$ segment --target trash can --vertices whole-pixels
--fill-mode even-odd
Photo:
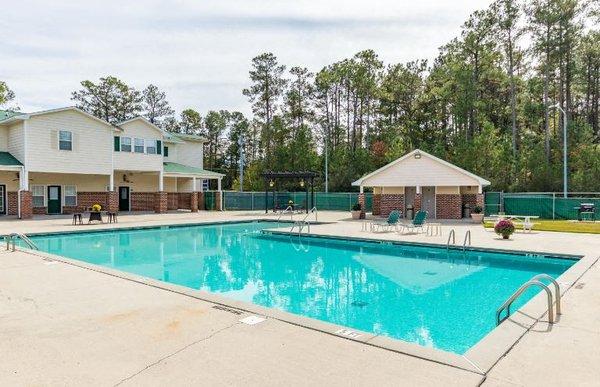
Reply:
[[[470,218],[471,212],[471,205],[467,203],[463,205],[463,218]]]
[[[414,209],[413,205],[407,205],[406,208],[406,212],[405,216],[407,220],[408,219],[412,220],[414,216]]]

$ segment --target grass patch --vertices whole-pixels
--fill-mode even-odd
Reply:
[[[564,220],[553,220],[531,219],[535,224],[532,231],[550,231],[561,232],[584,233],[600,234],[600,222],[583,222]],[[493,228],[495,222],[486,221],[484,223],[484,227],[489,228]],[[515,225],[518,230],[522,229],[522,225]]]

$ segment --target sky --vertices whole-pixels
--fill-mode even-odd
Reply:
[[[218,109],[238,110],[248,114],[250,107],[241,90],[249,85],[248,73],[252,58],[264,52],[273,52],[287,67],[306,66],[314,73],[330,63],[347,58],[364,49],[373,49],[386,64],[436,58],[438,48],[460,33],[460,27],[473,11],[487,7],[491,1],[483,0],[410,0],[271,0],[125,1],[121,0],[87,1],[64,0],[38,1],[21,0],[3,8],[0,23],[0,77],[16,94],[16,104],[26,112],[74,105],[70,93],[78,89],[82,80],[97,81],[100,76],[113,75],[141,90],[151,82],[167,93],[168,100],[178,113],[184,108],[194,108],[201,112]]]

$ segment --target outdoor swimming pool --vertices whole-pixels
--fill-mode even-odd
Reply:
[[[247,222],[241,223],[184,226],[31,236],[33,240],[42,251],[218,294],[235,299],[394,338],[456,353],[463,354],[495,327],[495,311],[521,284],[537,273],[546,273],[556,278],[574,264],[576,260],[476,251],[448,251],[444,248],[344,240],[264,234],[260,230],[282,226],[273,222]],[[537,293],[532,289],[515,303],[514,311]]]

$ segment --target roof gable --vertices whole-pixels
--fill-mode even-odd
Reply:
[[[354,185],[390,187],[397,186],[447,186],[470,185],[480,185],[485,186],[490,185],[490,182],[457,166],[418,149],[415,150],[371,173],[352,183]],[[414,156],[420,155],[419,159]]]

